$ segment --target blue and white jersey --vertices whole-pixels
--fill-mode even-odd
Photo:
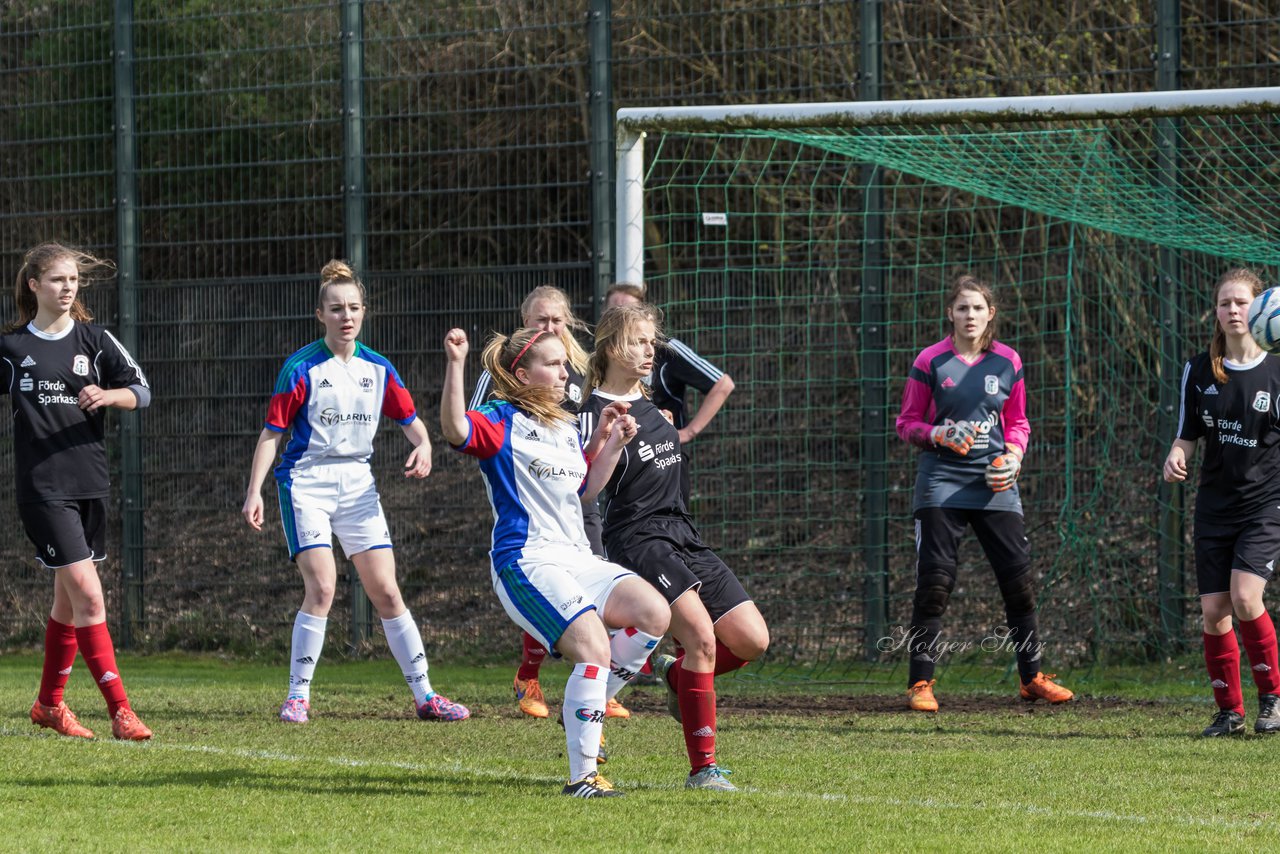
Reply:
[[[386,358],[359,343],[351,360],[346,363],[334,356],[322,339],[302,348],[289,358],[280,372],[270,404],[265,428],[279,432],[291,431],[291,436],[275,472],[277,482],[288,483],[295,473],[317,464],[348,460],[367,463],[373,452],[373,442],[381,415],[386,415],[402,425],[409,425],[416,417],[413,401],[393,366]]]
[[[455,449],[478,458],[494,516],[491,557],[495,571],[519,561],[525,551],[549,545],[572,545],[590,555],[590,546],[584,532],[580,494],[589,468],[573,422],[558,422],[550,427],[532,418],[507,401],[493,400],[478,409],[465,412],[469,425],[467,438]]]

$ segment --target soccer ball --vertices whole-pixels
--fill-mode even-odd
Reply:
[[[1280,285],[1264,291],[1253,299],[1248,310],[1248,327],[1251,335],[1260,347],[1269,353],[1280,352]]]

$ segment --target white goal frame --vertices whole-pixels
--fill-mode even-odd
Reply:
[[[615,281],[644,284],[644,137],[650,131],[726,132],[752,128],[849,127],[973,121],[976,117],[993,121],[1034,121],[1132,116],[1161,117],[1219,113],[1280,113],[1280,87],[1007,97],[749,105],[623,108],[616,115],[616,250]]]

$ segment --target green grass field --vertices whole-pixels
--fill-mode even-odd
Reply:
[[[1207,850],[1280,848],[1280,811],[1269,789],[1280,737],[1209,742],[1193,737],[1212,715],[1206,692],[1184,678],[1120,693],[1115,683],[1084,684],[1080,702],[1057,708],[1021,704],[1007,690],[937,689],[944,708],[937,716],[904,713],[897,684],[796,686],[743,678],[722,681],[719,754],[743,792],[727,796],[683,790],[686,762],[678,725],[665,715],[661,690],[636,687],[623,696],[637,712],[629,722],[608,722],[609,778],[629,796],[609,801],[582,801],[558,796],[565,772],[563,735],[555,723],[522,718],[510,700],[510,668],[432,667],[435,686],[472,707],[473,719],[456,725],[418,722],[394,663],[325,660],[317,672],[312,724],[291,727],[274,720],[286,672],[282,666],[177,656],[121,656],[122,669],[135,706],[157,735],[149,744],[116,743],[110,737],[103,704],[81,665],[74,672],[67,699],[86,724],[107,737],[91,742],[59,738],[28,723],[39,673],[36,655],[0,656],[0,846],[5,850],[299,849],[582,850],[589,844],[607,851],[848,850]],[[548,696],[558,698],[566,670],[550,664],[545,671]]]

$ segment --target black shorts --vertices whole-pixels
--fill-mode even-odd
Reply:
[[[611,538],[607,546],[608,558],[633,571],[653,585],[670,604],[692,588],[696,590],[713,623],[735,608],[751,599],[731,569],[703,542],[695,529],[683,518],[652,518],[625,532],[624,536]]]
[[[1267,509],[1245,520],[1228,524],[1195,520],[1193,526],[1196,571],[1199,595],[1229,592],[1232,570],[1247,572],[1266,580],[1271,578],[1275,561],[1280,555],[1280,507],[1268,504]]]
[[[20,503],[17,508],[26,533],[36,548],[35,559],[47,568],[57,569],[89,559],[99,562],[106,558],[106,498]]]
[[[991,565],[999,572],[1015,571],[1030,565],[1030,551],[1023,516],[1018,512],[978,509],[927,507],[915,511],[917,548],[917,568],[947,569],[954,575],[960,540],[967,526],[972,528]]]

